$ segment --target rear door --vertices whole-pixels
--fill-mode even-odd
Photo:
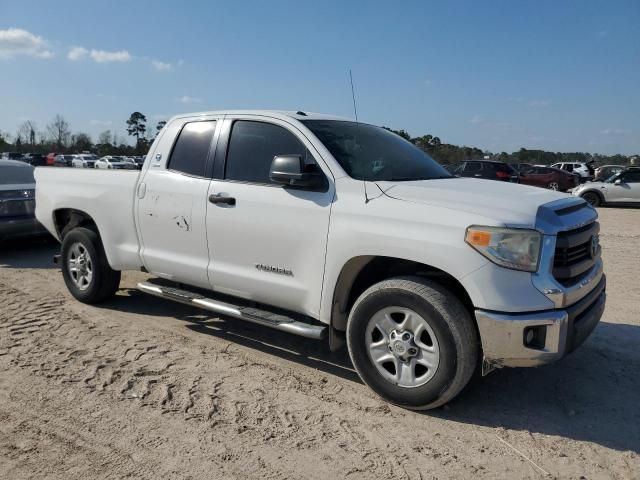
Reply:
[[[140,237],[142,259],[147,270],[161,277],[204,288],[209,288],[207,268],[209,257],[206,226],[207,196],[210,184],[217,129],[221,119],[217,117],[203,117],[196,120],[175,120],[166,128],[140,181],[137,193],[137,226]]]
[[[207,213],[208,244],[211,255],[209,274],[212,288],[217,291],[277,306],[313,316],[318,314],[319,310],[331,205],[334,197],[333,178],[312,144],[295,126],[284,121],[267,117],[227,116],[217,153],[213,180],[208,194],[215,203],[210,203]],[[289,154],[302,155],[309,169],[318,170],[324,174],[326,182],[323,187],[312,190],[295,189],[272,183],[269,177],[270,164],[275,156]],[[221,203],[220,199],[229,199],[227,203]]]
[[[544,175],[541,174],[539,167],[530,167],[521,171],[521,183],[528,185],[535,186],[539,187],[544,185]]]

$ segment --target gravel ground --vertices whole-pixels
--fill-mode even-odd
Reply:
[[[393,407],[380,400],[358,380],[346,353],[328,354],[326,345],[231,320],[225,320],[188,307],[145,296],[132,289],[144,274],[125,273],[117,298],[98,308],[77,303],[66,291],[59,271],[49,263],[57,245],[48,243],[0,246],[0,479],[140,478],[245,479],[315,478],[384,479],[479,478],[640,478],[640,291],[638,277],[640,270],[640,211],[629,209],[601,209],[601,235],[608,278],[608,302],[602,323],[578,351],[557,364],[534,369],[501,370],[473,382],[454,402],[436,411],[417,413]]]

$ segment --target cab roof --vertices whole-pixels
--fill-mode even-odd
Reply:
[[[240,115],[263,116],[275,118],[286,119],[292,118],[300,121],[307,120],[327,120],[350,121],[354,119],[319,113],[303,111],[302,110],[294,111],[270,110],[218,110],[216,111],[207,111],[174,115],[170,120],[181,118],[218,115]]]

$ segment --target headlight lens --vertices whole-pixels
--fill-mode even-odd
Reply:
[[[477,226],[471,226],[466,229],[465,241],[471,246],[491,261],[501,266],[512,269],[531,272],[535,272],[538,265],[542,236],[539,232],[532,230]]]

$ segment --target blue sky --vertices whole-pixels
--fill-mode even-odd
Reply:
[[[146,114],[151,124],[180,112],[233,108],[267,108],[316,111],[353,117],[348,70],[353,70],[360,119],[417,134],[436,134],[445,142],[509,152],[521,147],[623,154],[640,153],[640,1],[467,1],[463,2],[259,1],[66,1],[0,0],[0,130],[14,134],[18,125],[29,118],[42,129],[57,112],[68,118],[74,131],[83,131],[95,136],[107,128],[125,136],[125,121],[135,109]]]

